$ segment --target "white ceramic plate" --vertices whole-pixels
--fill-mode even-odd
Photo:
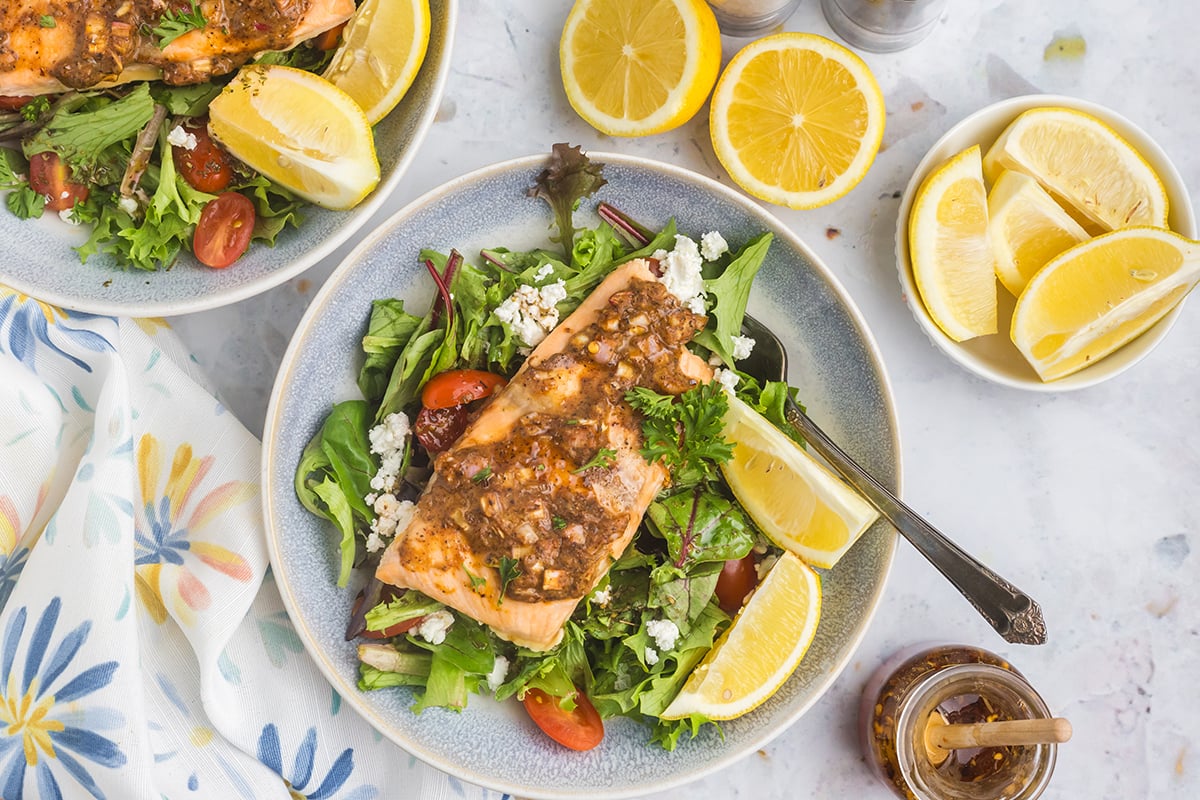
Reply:
[[[999,333],[956,343],[937,326],[922,304],[913,274],[908,249],[908,218],[917,189],[925,177],[948,158],[977,143],[985,153],[1007,125],[1023,112],[1037,107],[1066,107],[1089,113],[1108,124],[1137,149],[1162,179],[1168,196],[1170,229],[1194,240],[1198,233],[1189,194],[1180,174],[1160,146],[1136,125],[1117,113],[1097,104],[1061,95],[1029,95],[1003,100],[973,113],[949,129],[924,156],[913,173],[900,204],[895,246],[899,277],[905,300],[918,324],[937,348],[970,372],[1000,384],[1021,389],[1044,392],[1060,392],[1088,387],[1120,374],[1145,357],[1168,332],[1182,310],[1182,302],[1138,338],[1088,368],[1060,379],[1044,383],[1011,341],[1008,333],[1016,300],[999,284]]]
[[[336,270],[309,307],[283,359],[267,413],[263,449],[264,507],[270,557],[282,596],[301,639],[335,689],[383,734],[428,763],[466,780],[525,797],[623,797],[658,790],[699,777],[756,750],[804,713],[822,694],[849,661],[879,601],[895,547],[895,533],[882,522],[873,527],[825,577],[822,618],[813,645],[798,670],[771,700],[744,718],[724,723],[724,739],[710,729],[669,753],[648,744],[648,729],[624,718],[609,722],[603,745],[584,754],[563,749],[538,732],[515,701],[501,705],[476,695],[462,714],[435,708],[415,716],[409,689],[359,692],[354,644],[342,640],[357,585],[338,590],[336,544],[332,527],[306,512],[293,494],[293,476],[300,454],[334,402],[358,396],[354,381],[361,362],[360,344],[373,299],[397,295],[415,310],[427,309],[434,287],[417,259],[420,248],[457,249],[471,258],[484,246],[547,247],[551,214],[546,204],[525,194],[546,159],[531,156],[495,165],[456,179],[403,209],[359,245]],[[606,200],[652,228],[676,216],[680,230],[697,236],[716,227],[735,247],[766,229],[777,234],[751,296],[750,311],[780,333],[791,353],[791,380],[820,424],[889,486],[898,487],[900,450],[893,401],[879,353],[858,311],[830,273],[790,231],[748,199],[715,182],[676,167],[626,156],[596,153],[609,183],[584,204],[576,219],[593,225],[595,201]]]
[[[458,0],[431,0],[431,32],[426,56],[412,86],[396,109],[375,127],[376,148],[382,171],[380,184],[359,206],[349,211],[333,211],[305,206],[302,226],[282,232],[273,248],[257,244],[233,266],[218,271],[205,267],[185,251],[170,269],[153,272],[121,269],[110,256],[94,256],[83,265],[73,248],[86,241],[86,234],[49,213],[39,220],[21,220],[0,208],[0,281],[19,291],[68,309],[93,313],[135,316],[171,316],[222,306],[251,297],[303,272],[332,252],[374,214],[405,173],[436,114],[449,68]]]

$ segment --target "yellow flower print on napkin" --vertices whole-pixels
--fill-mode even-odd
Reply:
[[[207,609],[211,603],[210,589],[203,579],[208,568],[240,582],[252,580],[252,570],[243,556],[200,536],[210,524],[224,512],[257,496],[258,486],[247,482],[229,480],[202,494],[205,479],[215,462],[212,456],[195,458],[191,444],[183,443],[176,450],[160,493],[163,460],[159,440],[151,434],[144,434],[137,444],[136,459],[142,506],[135,515],[136,565],[138,596],[157,623],[165,622],[168,602],[179,623],[190,624],[195,620],[195,612]]]

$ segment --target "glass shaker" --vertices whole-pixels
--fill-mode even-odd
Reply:
[[[722,34],[737,37],[756,37],[767,33],[787,20],[799,4],[800,0],[708,0]]]
[[[932,724],[972,724],[1005,720],[1050,720],[1049,708],[1023,675],[996,654],[973,646],[923,644],[902,650],[882,665],[870,678],[863,694],[859,720],[863,751],[873,772],[899,796],[908,800],[1033,800],[1042,794],[1053,772],[1057,750],[1055,743],[1010,745],[944,750],[930,744],[927,735]]]
[[[873,52],[891,52],[907,48],[919,42],[931,33],[946,5],[946,0],[821,0],[821,7],[826,19],[836,34],[853,46]]]

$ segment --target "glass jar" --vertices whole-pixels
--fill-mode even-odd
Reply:
[[[1000,656],[974,646],[946,644],[918,644],[900,651],[875,671],[864,690],[860,714],[860,729],[864,754],[874,773],[898,795],[909,800],[1033,800],[1042,794],[1053,771],[1057,750],[1056,744],[1015,745],[947,751],[926,745],[925,733],[931,722],[966,723],[1051,718],[1048,706],[1022,675]]]
[[[779,27],[793,14],[801,0],[708,0],[722,34],[735,37],[758,37]]]

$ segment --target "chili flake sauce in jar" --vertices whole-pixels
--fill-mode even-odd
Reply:
[[[1054,769],[1057,744],[1008,745],[944,751],[926,744],[926,731],[931,723],[961,724],[1051,718],[1049,708],[1023,675],[998,655],[977,647],[951,644],[920,644],[901,650],[885,662],[869,679],[861,700],[860,729],[864,754],[873,772],[899,796],[908,800],[1033,800],[1042,794]]]

